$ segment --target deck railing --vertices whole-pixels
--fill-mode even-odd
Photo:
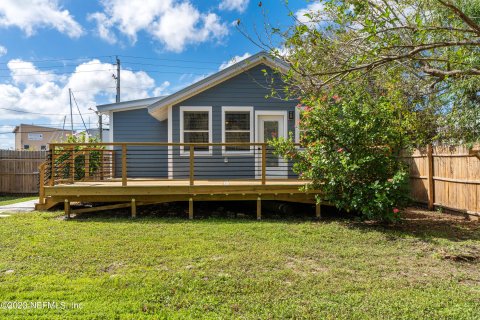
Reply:
[[[291,170],[291,164],[274,153],[272,148],[266,143],[173,143],[139,142],[119,143],[51,143],[49,159],[42,168],[44,179],[42,185],[54,186],[58,184],[71,184],[82,181],[103,181],[107,180],[120,181],[122,186],[127,186],[130,180],[150,179],[163,180],[183,180],[188,181],[189,185],[194,185],[196,180],[232,180],[236,179],[249,180],[255,180],[264,185],[270,179],[297,179]]]

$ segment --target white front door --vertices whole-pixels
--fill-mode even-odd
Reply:
[[[286,138],[287,134],[286,121],[286,115],[282,112],[279,114],[267,114],[266,112],[257,114],[256,129],[256,137],[257,142],[263,143],[275,138],[282,137]],[[266,160],[266,176],[269,178],[287,178],[288,172],[288,163],[281,158],[273,153],[273,148],[267,145]],[[262,158],[261,149],[257,153],[257,176],[261,177],[261,162]]]

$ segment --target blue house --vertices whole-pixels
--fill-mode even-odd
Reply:
[[[188,177],[190,147],[181,144],[192,143],[226,143],[230,145],[196,145],[193,150],[195,159],[195,177],[200,179],[221,178],[229,179],[240,178],[258,178],[260,174],[260,154],[258,145],[247,145],[247,143],[263,143],[274,137],[287,137],[291,134],[298,138],[298,113],[296,109],[297,101],[269,97],[273,86],[278,89],[284,88],[279,72],[285,72],[289,69],[284,63],[262,52],[233,65],[170,95],[97,106],[98,111],[110,116],[110,142],[162,142],[170,144],[163,146],[154,145],[134,146],[128,148],[128,178],[144,177],[174,179]],[[267,153],[266,175],[270,178],[290,178],[294,176],[291,166],[269,149]],[[114,171],[118,177],[121,170],[121,152],[117,152]]]

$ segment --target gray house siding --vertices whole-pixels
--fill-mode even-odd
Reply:
[[[262,70],[266,69],[272,73],[267,65],[259,65],[247,71],[172,107],[172,142],[180,142],[180,106],[205,106],[212,107],[212,142],[222,142],[222,106],[242,106],[253,107],[254,111],[288,111],[294,111],[297,102],[265,97],[271,93],[269,83]],[[220,147],[214,147],[211,155],[196,157],[195,178],[201,179],[206,178],[254,178],[255,157],[251,155],[239,156],[224,156]],[[181,156],[179,148],[173,148],[173,178],[188,177],[188,156]],[[287,131],[294,133],[295,127],[294,116],[293,119],[287,119]],[[281,80],[277,76],[275,80],[276,87],[281,87]],[[289,164],[288,176],[294,176]]]
[[[180,142],[180,106],[205,106],[212,107],[212,142],[222,142],[222,106],[242,106],[253,107],[253,111],[282,111],[295,111],[296,101],[288,101],[265,97],[271,93],[269,88],[270,82],[266,79],[262,69],[272,70],[266,65],[259,65],[172,107],[172,142]],[[168,120],[159,121],[149,114],[146,107],[141,109],[113,112],[113,142],[168,142]],[[213,147],[213,155],[195,156],[195,179],[202,179],[223,178],[227,179],[242,178],[255,178],[255,158],[260,156],[246,155],[224,156],[220,147]],[[147,177],[168,178],[168,147],[135,147],[129,146],[127,154],[127,167],[128,177]],[[180,147],[172,147],[172,164],[173,178],[189,178],[189,156],[180,156]],[[121,148],[115,146],[115,177],[121,177]],[[295,126],[294,119],[287,119],[287,131],[293,133]],[[277,76],[274,82],[276,87],[281,88],[281,80]],[[289,164],[288,177],[294,176]]]
[[[148,112],[147,108],[132,110],[113,113],[113,142],[168,142],[168,125],[167,120],[161,122],[152,117]],[[151,177],[168,178],[167,147],[155,147],[143,146],[137,147],[129,146],[127,150],[127,169],[128,177]],[[115,174],[117,177],[121,176],[121,147],[115,147]]]

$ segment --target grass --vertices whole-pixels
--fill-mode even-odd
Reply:
[[[189,221],[179,218],[142,217],[135,220],[114,217],[61,220],[58,213],[16,214],[0,220],[0,301],[77,303],[81,308],[30,308],[22,310],[0,309],[0,318],[24,319],[28,317],[43,319],[85,318],[92,319],[137,319],[141,318],[162,319],[229,319],[233,318],[258,319],[310,318],[317,319],[477,319],[480,312],[480,277],[478,261],[445,258],[480,253],[480,231],[476,223],[431,221],[432,217],[415,218],[398,226],[388,227],[334,220],[319,222],[274,220],[258,222],[244,219],[209,219]]]
[[[25,197],[23,196],[0,196],[0,206],[5,205],[13,204],[31,200],[38,199],[38,196]]]

